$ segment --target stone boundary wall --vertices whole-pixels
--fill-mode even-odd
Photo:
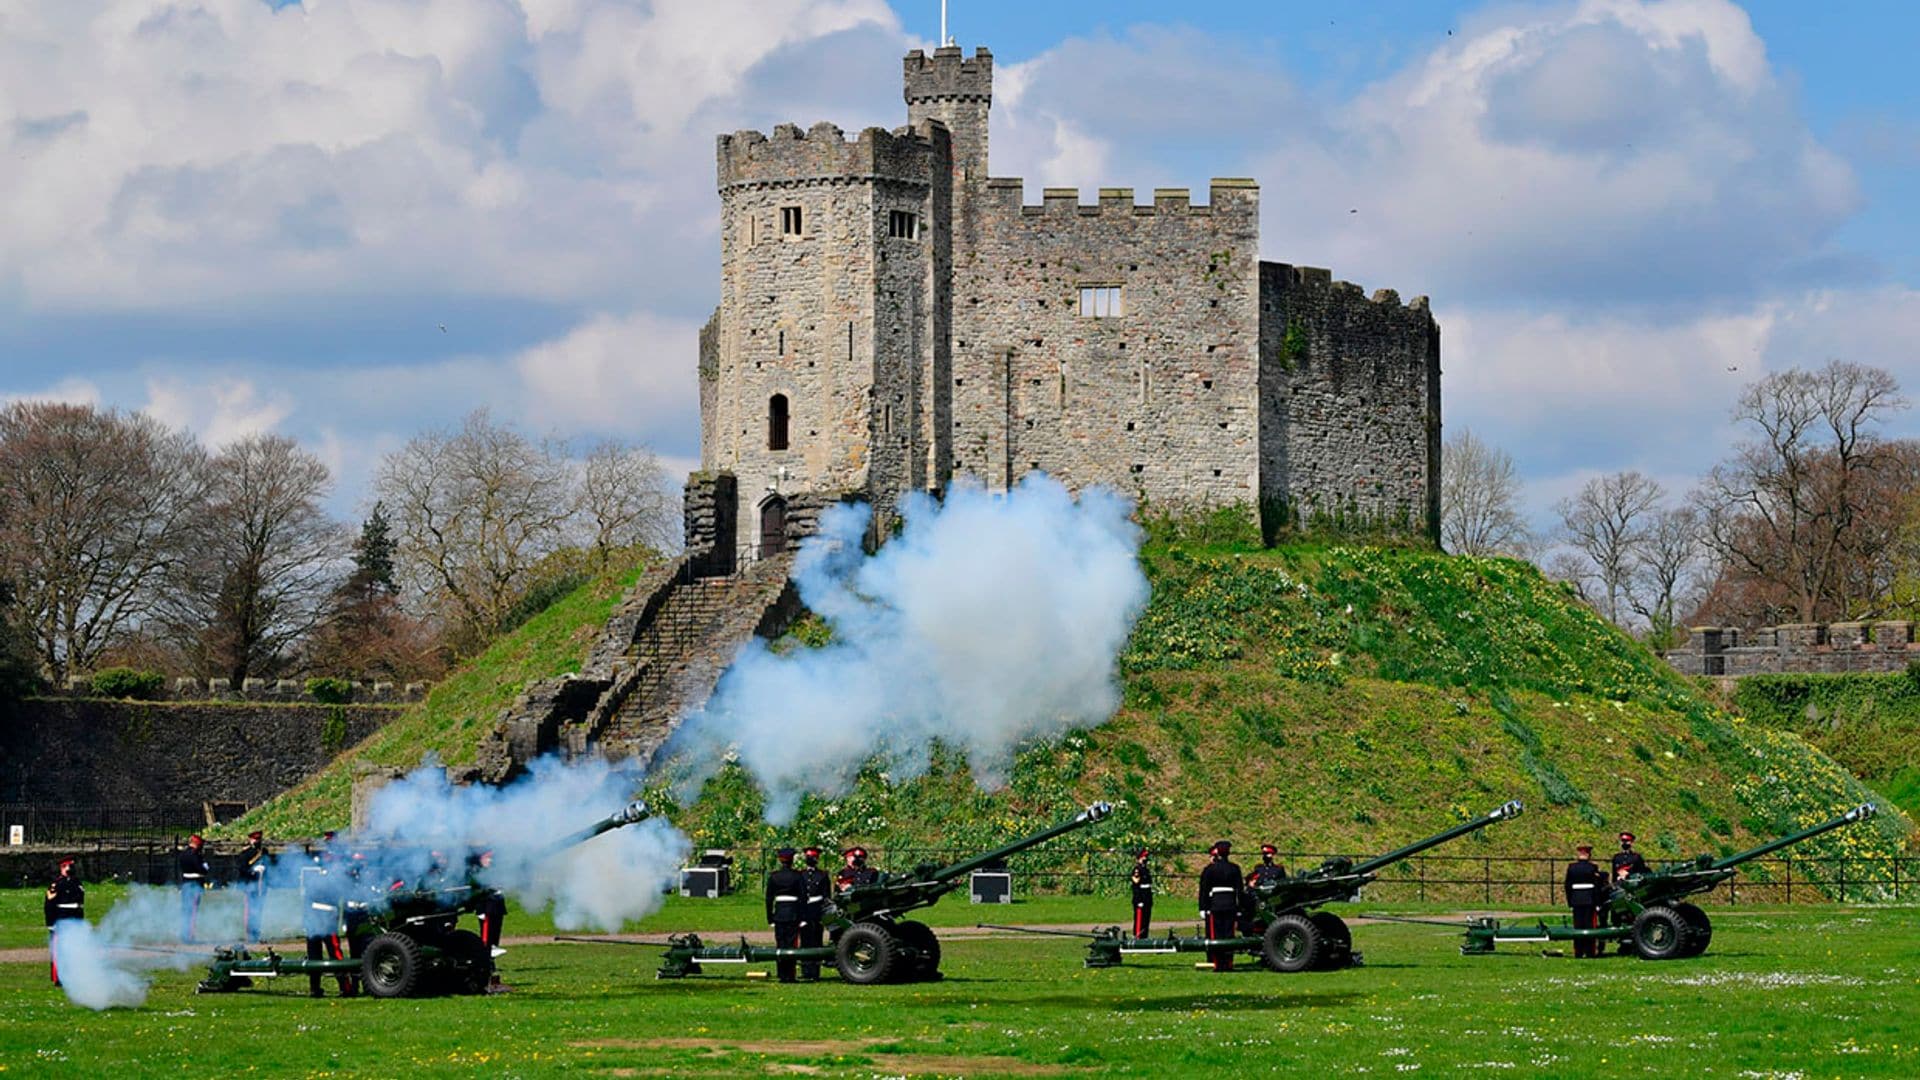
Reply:
[[[402,710],[387,704],[322,705],[231,702],[146,702],[48,697],[26,699],[0,714],[0,802],[155,807],[218,801],[258,805],[319,771],[341,751],[379,730]]]
[[[1920,647],[1914,643],[1914,623],[1900,619],[1875,622],[1847,622],[1828,624],[1788,624],[1760,628],[1751,632],[1735,627],[1692,627],[1686,646],[1662,654],[1682,674],[1735,677],[1756,674],[1791,673],[1889,673],[1905,671],[1910,663],[1920,659]]]
[[[227,678],[177,677],[159,691],[157,697],[142,700],[185,702],[208,701],[315,703],[315,699],[308,694],[305,679],[247,679],[238,688]],[[405,704],[423,700],[433,684],[425,682],[354,681],[350,701],[357,704]],[[93,693],[90,674],[68,677],[64,690],[57,690],[48,695],[79,699],[118,700],[100,697]]]

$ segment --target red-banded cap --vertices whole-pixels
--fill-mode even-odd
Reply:
[[[1277,849],[1275,845],[1269,844],[1262,844],[1260,850],[1263,855],[1273,855],[1277,854]]]
[[[1623,843],[1631,843],[1635,841],[1635,836],[1630,832],[1623,832],[1619,833],[1619,840]]]

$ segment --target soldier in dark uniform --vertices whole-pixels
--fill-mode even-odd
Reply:
[[[1135,937],[1146,937],[1150,931],[1154,892],[1152,871],[1149,863],[1150,849],[1142,848],[1136,853],[1136,860],[1129,877],[1134,914],[1133,923],[1133,933]]]
[[[1576,847],[1577,859],[1568,866],[1565,877],[1566,901],[1571,910],[1573,925],[1576,929],[1597,929],[1599,925],[1599,911],[1609,888],[1607,874],[1591,860],[1592,845],[1582,844]],[[1575,939],[1574,954],[1576,958],[1597,958],[1602,953],[1598,939],[1582,937]]]
[[[338,865],[337,854],[330,849],[323,849],[315,866],[302,868],[301,875],[303,922],[307,959],[343,959],[340,935],[346,880]],[[317,972],[309,972],[310,997],[323,997],[322,975]],[[352,996],[355,989],[352,977],[342,973],[338,978],[341,996]]]
[[[802,852],[806,867],[800,871],[803,883],[799,941],[802,948],[818,948],[824,944],[824,923],[826,903],[833,884],[831,878],[819,865],[822,852],[818,847],[808,847]],[[819,960],[806,960],[800,964],[800,978],[804,981],[818,981],[821,965]]]
[[[1261,845],[1262,861],[1254,867],[1248,877],[1248,887],[1269,887],[1277,884],[1287,876],[1285,870],[1275,862],[1277,848],[1272,844]]]
[[[1645,874],[1650,870],[1644,857],[1632,848],[1636,837],[1630,832],[1623,832],[1618,835],[1622,849],[1611,856],[1612,876],[1613,880],[1618,881],[1631,874]]]
[[[179,851],[177,860],[180,883],[181,911],[181,930],[180,937],[183,942],[193,942],[196,937],[197,914],[202,895],[212,884],[212,871],[204,853],[204,840],[198,833],[189,837],[187,846]]]
[[[863,847],[855,846],[843,851],[844,865],[837,874],[835,880],[836,889],[842,890],[855,885],[868,885],[878,882],[878,872],[867,865],[867,852]]]
[[[1245,884],[1241,868],[1230,860],[1231,843],[1222,839],[1210,848],[1211,862],[1199,873],[1198,900],[1208,939],[1233,938],[1245,890]],[[1234,962],[1233,951],[1226,949],[1213,949],[1208,952],[1217,972],[1232,971]]]
[[[806,882],[804,876],[794,869],[795,850],[789,847],[782,847],[776,853],[778,867],[767,877],[765,889],[766,916],[773,929],[776,949],[790,949],[799,947]],[[778,980],[783,983],[796,982],[796,962],[790,958],[782,958],[776,961]]]
[[[47,888],[43,908],[49,939],[50,965],[50,978],[55,987],[61,986],[57,957],[54,951],[54,939],[60,923],[69,920],[84,920],[85,891],[75,872],[75,859],[64,858],[59,861],[57,875]]]
[[[241,871],[243,875],[242,897],[246,940],[253,942],[261,939],[261,924],[265,909],[269,856],[261,830],[248,833],[249,844],[241,852]]]
[[[494,957],[505,951],[501,946],[503,922],[507,907],[505,897],[499,890],[488,888],[478,897],[477,912],[481,937]],[[485,884],[486,875],[493,863],[493,850],[487,849],[476,853],[471,857],[469,865],[469,879],[479,884]]]

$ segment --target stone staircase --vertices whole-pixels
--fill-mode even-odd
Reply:
[[[510,779],[538,757],[553,752],[571,756],[597,752],[644,769],[687,711],[705,702],[733,657],[752,636],[778,637],[803,610],[789,578],[791,554],[749,562],[740,573],[722,576],[704,574],[700,562],[682,558],[646,573],[615,610],[579,672],[530,685],[504,713],[478,749],[478,777],[494,784]]]
[[[588,741],[609,758],[631,758],[644,767],[687,711],[705,702],[739,649],[753,637],[773,638],[784,632],[801,610],[796,592],[788,579],[790,555],[755,562],[739,575],[693,579],[675,590],[654,618],[638,630],[625,657],[637,673],[630,691],[611,712],[607,724]]]

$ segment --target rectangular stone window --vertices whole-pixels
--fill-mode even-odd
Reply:
[[[1079,316],[1093,318],[1109,318],[1120,317],[1123,313],[1122,287],[1115,285],[1091,285],[1079,287]]]
[[[784,236],[798,236],[803,234],[803,225],[802,208],[798,206],[787,206],[781,208],[781,231]]]
[[[888,237],[911,240],[918,239],[918,216],[913,212],[894,210],[889,212],[888,229]]]

